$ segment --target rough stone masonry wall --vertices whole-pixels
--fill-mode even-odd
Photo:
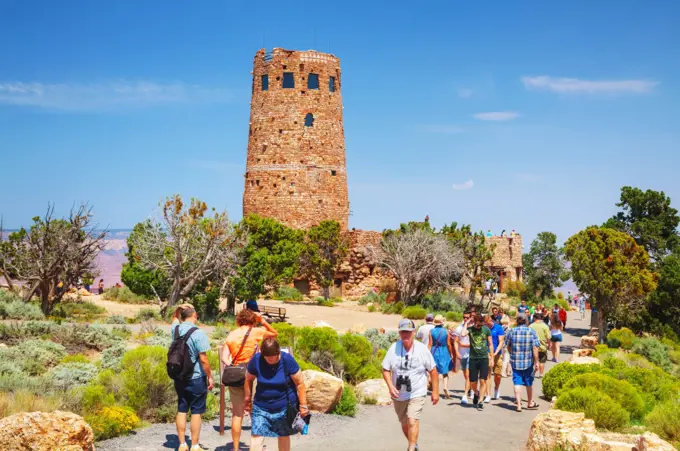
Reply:
[[[309,228],[326,219],[339,221],[343,230],[347,229],[349,210],[346,169],[340,69],[339,59],[332,55],[311,51],[292,51],[275,48],[270,55],[263,48],[255,54],[254,63],[249,138],[243,204],[243,215],[254,213],[276,219],[290,227]],[[284,73],[292,73],[294,88],[283,88]],[[308,89],[310,74],[318,74],[318,89]],[[313,126],[304,125],[308,114],[313,116]],[[263,90],[263,76],[268,76],[268,90]],[[335,92],[330,91],[330,77],[334,77]]]
[[[495,236],[486,238],[487,244],[496,244],[494,254],[489,265],[492,268],[502,268],[512,280],[522,280],[522,238],[519,234],[512,237],[501,237]]]

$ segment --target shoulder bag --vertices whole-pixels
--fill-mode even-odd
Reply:
[[[245,383],[245,379],[247,368],[247,364],[242,364],[234,365],[233,362],[238,359],[243,349],[252,329],[250,326],[244,337],[238,352],[232,359],[232,363],[224,368],[221,379],[222,384],[228,387],[243,387]]]
[[[309,425],[311,414],[309,414],[304,418],[301,417],[299,410],[299,401],[296,393],[296,405],[294,405],[290,402],[290,398],[288,393],[290,388],[290,382],[292,379],[287,372],[283,354],[281,356],[281,364],[283,368],[286,386],[286,398],[287,402],[286,415],[286,421],[289,426],[298,433],[303,432],[305,425]]]

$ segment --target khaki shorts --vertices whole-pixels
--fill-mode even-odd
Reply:
[[[407,423],[409,419],[419,420],[425,404],[425,395],[420,397],[412,398],[407,401],[401,401],[393,400],[394,408],[401,423]]]
[[[493,370],[493,374],[496,375],[502,375],[503,355],[501,352],[493,357],[494,365]]]
[[[243,416],[243,413],[245,401],[245,391],[243,387],[226,387],[229,389],[230,401],[232,405],[232,411],[238,416]]]

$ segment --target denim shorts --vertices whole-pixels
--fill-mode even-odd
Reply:
[[[463,371],[468,371],[469,367],[469,355],[468,357],[460,358],[461,366],[460,364],[460,369]]]
[[[202,414],[206,411],[207,389],[207,381],[206,377],[201,377],[185,381],[175,381],[175,387],[178,397],[178,413],[188,413],[190,409],[192,414]]]
[[[514,386],[525,386],[530,387],[533,385],[534,377],[534,370],[533,366],[523,370],[517,370],[513,368],[513,375],[512,377]]]

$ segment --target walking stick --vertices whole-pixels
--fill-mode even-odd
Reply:
[[[224,435],[225,423],[225,386],[221,383],[221,379],[223,372],[224,367],[223,366],[222,358],[221,358],[224,344],[218,347],[218,354],[220,357],[219,361],[220,381],[220,395],[219,428],[219,434],[220,436]]]

